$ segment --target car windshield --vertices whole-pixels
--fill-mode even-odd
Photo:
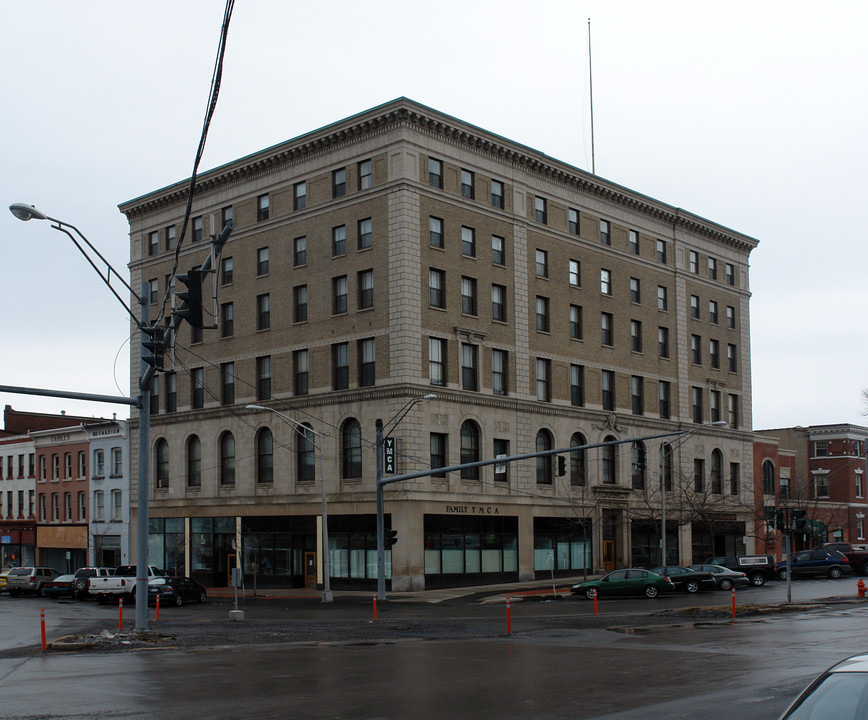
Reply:
[[[862,720],[868,713],[868,674],[842,672],[829,674],[799,705],[786,715],[786,720]]]

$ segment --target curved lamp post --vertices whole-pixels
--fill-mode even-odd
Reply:
[[[302,433],[307,437],[308,433],[319,439],[320,479],[323,525],[322,544],[323,582],[322,603],[329,603],[333,601],[333,594],[330,587],[329,549],[328,522],[327,504],[326,497],[322,434],[303,424],[270,407],[254,404],[247,404],[246,409],[256,411],[268,411],[276,415],[288,424],[296,428],[296,431]]]
[[[135,627],[136,632],[148,631],[148,537],[149,515],[148,480],[149,474],[150,396],[152,379],[156,369],[144,360],[148,350],[141,344],[140,361],[139,395],[135,398],[115,398],[58,391],[27,392],[32,389],[18,388],[25,394],[38,394],[98,401],[128,404],[138,409],[139,419],[138,446],[138,476],[137,573]],[[136,293],[127,281],[121,277],[108,261],[75,226],[47,215],[33,206],[22,203],[15,203],[9,206],[10,212],[21,221],[38,220],[48,220],[53,223],[52,228],[67,235],[125,309],[138,329],[141,343],[145,342],[148,337],[146,330],[151,329],[148,303],[144,300],[148,295],[147,283],[142,283],[141,293]],[[140,318],[136,317],[129,305],[111,283],[112,277],[116,277],[140,306]],[[104,273],[78,240],[106,266]]]

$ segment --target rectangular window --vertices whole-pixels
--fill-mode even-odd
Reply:
[[[166,251],[171,251],[175,249],[176,243],[176,228],[173,224],[165,229],[165,247]]]
[[[716,339],[709,339],[709,355],[710,365],[712,369],[720,369],[720,360],[719,341]]]
[[[375,340],[372,338],[358,341],[359,375],[359,386],[365,387],[375,385],[376,377],[376,371],[375,362],[376,358],[375,351]]]
[[[612,272],[607,269],[601,269],[600,274],[600,286],[602,295],[612,296]]]
[[[826,441],[814,441],[815,448],[814,455],[817,457],[824,457],[828,456],[827,443]]]
[[[613,411],[615,408],[615,372],[608,370],[601,371],[602,410]]]
[[[631,394],[632,414],[640,416],[644,414],[644,379],[639,376],[631,376]]]
[[[462,254],[469,257],[476,257],[475,236],[475,229],[466,226],[462,226]]]
[[[191,402],[193,409],[200,409],[204,407],[204,395],[205,391],[204,374],[204,368],[194,368],[191,372]]]
[[[461,186],[460,188],[462,197],[470,199],[474,199],[474,173],[463,168],[460,172],[460,178]]]
[[[221,284],[225,286],[233,283],[234,262],[232,257],[224,257],[221,261]]]
[[[348,343],[345,342],[332,345],[333,379],[333,390],[344,390],[349,388],[349,366]]]
[[[660,419],[670,419],[671,415],[670,403],[671,385],[669,381],[658,381],[658,411]]]
[[[343,197],[346,193],[346,168],[341,168],[332,172],[332,184],[333,198]]]
[[[159,285],[157,279],[153,279],[148,282],[149,290],[148,295],[150,304],[154,304],[158,302],[159,298],[159,291],[158,289]]]
[[[492,263],[499,265],[505,265],[505,240],[503,237],[492,235],[491,239],[492,245]]]
[[[691,318],[696,319],[700,319],[700,300],[699,296],[695,295],[690,295],[690,306]]]
[[[334,315],[347,313],[347,277],[344,275],[332,279],[332,287],[333,303],[332,314]]]
[[[221,403],[224,405],[231,405],[235,403],[235,373],[233,361],[226,363],[222,363],[220,367],[221,379]]]
[[[197,242],[203,240],[203,220],[202,216],[197,216],[192,219],[192,232],[191,237],[193,242]]]
[[[461,359],[462,385],[463,389],[474,391],[478,389],[478,366],[477,362],[478,358],[477,354],[478,350],[477,346],[471,344],[463,343],[461,346]]]
[[[601,219],[599,223],[600,240],[602,244],[607,245],[611,245],[611,226],[609,221]]]
[[[734,264],[730,263],[725,263],[725,281],[727,285],[731,286],[735,286],[735,271]]]
[[[536,296],[536,329],[540,332],[550,332],[549,307],[549,298],[541,296]]]
[[[111,476],[117,478],[123,476],[123,453],[121,448],[111,448]]]
[[[307,395],[309,391],[309,351],[305,349],[299,350],[293,352],[294,388],[295,395]]]
[[[165,398],[166,412],[169,413],[176,412],[177,408],[177,376],[175,372],[165,373],[166,400]]]
[[[445,308],[445,272],[439,269],[429,268],[429,306],[437,308]]]
[[[548,278],[548,251],[537,249],[535,254],[536,262],[536,277]]]
[[[583,407],[585,403],[585,397],[584,390],[585,386],[584,379],[584,367],[580,365],[570,364],[570,382],[571,402],[572,406]]]
[[[266,330],[270,328],[270,294],[264,294],[257,296],[257,330]]]
[[[658,356],[661,358],[669,358],[669,335],[668,328],[661,325],[658,329]]]
[[[151,256],[156,255],[159,251],[159,231],[153,231],[148,234],[148,255]]]
[[[441,189],[443,188],[443,172],[442,161],[432,158],[428,158],[428,181],[430,186]]]
[[[506,350],[493,349],[491,357],[492,361],[492,390],[495,395],[507,395],[508,385],[508,354]]]
[[[735,344],[728,344],[727,349],[728,371],[733,373],[737,372],[737,352]]]
[[[717,390],[710,390],[709,395],[710,422],[719,422],[721,419],[721,392]]]
[[[535,221],[547,225],[547,199],[540,197],[535,197],[534,201]]]
[[[694,488],[695,492],[702,493],[704,490],[705,485],[704,480],[705,462],[701,459],[694,459]]]
[[[269,273],[269,247],[264,247],[257,250],[257,276],[263,276]]]
[[[94,491],[93,516],[94,521],[99,522],[104,522],[104,491]]]
[[[601,341],[604,346],[614,346],[613,314],[609,313],[601,313]]]
[[[569,284],[573,287],[581,287],[581,262],[572,258],[569,262]]]
[[[536,363],[536,376],[537,400],[543,402],[551,402],[551,362],[549,359],[537,358]]]
[[[656,245],[656,249],[657,261],[662,264],[667,264],[667,245],[665,241],[657,238]]]
[[[699,274],[699,257],[697,251],[689,251],[689,271],[694,274]]]
[[[358,249],[361,250],[367,249],[372,247],[372,218],[366,218],[358,221]]]
[[[270,200],[268,194],[264,194],[257,197],[257,221],[260,222],[269,219],[269,212]]]
[[[491,296],[492,306],[492,320],[500,322],[507,322],[506,307],[506,287],[501,285],[493,284]]]
[[[703,393],[702,388],[693,386],[691,390],[692,414],[692,419],[694,423],[700,424],[704,421],[703,402]]]
[[[659,311],[668,311],[668,297],[667,288],[663,286],[658,286],[657,291],[657,303]]]
[[[271,356],[262,356],[256,358],[257,401],[263,401],[271,399]]]
[[[628,235],[628,249],[631,254],[636,255],[640,255],[639,232],[634,230],[629,230]]]
[[[569,207],[568,212],[568,230],[571,234],[580,235],[580,214],[578,210]]]
[[[87,518],[87,512],[86,493],[82,492],[78,492],[78,520],[84,522]],[[32,495],[31,500],[30,514],[32,517]],[[22,498],[19,492],[19,500]]]
[[[448,435],[441,433],[430,433],[430,465],[431,469],[446,467],[448,466],[447,459]],[[446,473],[433,473],[430,477],[441,478],[446,478]]]
[[[221,337],[231,337],[234,333],[234,304],[230,302],[221,304]]]
[[[740,491],[740,463],[730,463],[730,495],[738,495]]]
[[[815,475],[815,497],[820,498],[829,498],[829,487],[828,474],[823,473]]]
[[[726,306],[726,323],[728,329],[735,329],[736,325],[735,312],[735,308],[732,306]]]
[[[709,279],[716,280],[717,278],[717,260],[709,256],[707,265],[708,269],[708,275]]]
[[[112,508],[112,516],[111,518],[113,522],[120,522],[122,519],[122,490],[111,490]]]
[[[717,301],[709,300],[708,310],[709,320],[713,324],[717,325],[719,320],[718,313],[718,305]]]
[[[358,300],[358,309],[361,310],[372,308],[374,304],[374,273],[373,269],[367,269],[359,272],[357,276],[358,290],[359,295]]]
[[[341,225],[332,228],[332,256],[340,256],[346,253],[346,225]]]
[[[491,180],[491,203],[493,207],[504,209],[504,183],[496,180]]]
[[[360,190],[368,189],[372,187],[372,163],[370,159],[358,163],[357,167],[358,169],[358,185]]]
[[[570,311],[569,321],[570,329],[570,335],[571,339],[579,340],[583,339],[583,312],[581,306],[570,304]]]
[[[630,324],[631,344],[631,351],[641,353],[642,351],[642,325],[641,321],[635,320],[631,320]]]
[[[228,222],[233,221],[234,223],[234,210],[232,206],[226,206],[221,209],[221,228],[225,227]]]
[[[738,400],[738,396],[733,394],[729,394],[727,400],[728,400],[727,415],[727,423],[730,428],[737,429],[740,425],[739,421]]]
[[[306,182],[302,181],[294,184],[293,189],[293,206],[294,210],[300,210],[306,208]]]
[[[307,244],[306,240],[306,236],[301,236],[293,239],[293,266],[296,267],[305,265],[307,260],[306,255]]]
[[[446,360],[447,340],[439,338],[429,338],[428,348],[429,362],[429,384],[441,386],[446,385]]]
[[[293,297],[294,309],[293,314],[294,322],[298,323],[307,321],[308,315],[307,285],[301,285],[293,288]]]
[[[641,304],[641,289],[640,280],[637,278],[633,278],[631,277],[629,281],[630,297],[631,302],[635,304]]]
[[[429,216],[429,246],[444,249],[443,220],[437,217]]]
[[[468,277],[461,277],[461,292],[462,314],[476,316],[477,310],[476,279]]]
[[[701,348],[702,342],[701,337],[697,335],[691,335],[691,351],[692,363],[699,366],[702,362]]]

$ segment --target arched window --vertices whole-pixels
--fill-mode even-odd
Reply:
[[[616,484],[617,471],[616,464],[616,445],[608,445],[601,448],[602,458],[602,480],[603,484]],[[606,436],[603,442],[615,442],[616,438],[612,436]]]
[[[344,422],[341,429],[342,445],[342,474],[344,478],[358,478],[362,477],[362,458],[361,429],[358,420],[351,418]]]
[[[197,487],[201,486],[201,442],[197,435],[193,435],[188,439],[187,446],[187,485],[190,487]]]
[[[570,484],[574,486],[584,486],[586,481],[586,452],[583,448],[579,450],[575,450],[570,453]],[[581,433],[574,433],[570,442],[571,447],[578,447],[587,445],[587,440]]]
[[[462,424],[460,432],[460,460],[461,464],[470,463],[479,461],[479,429],[475,422],[468,420]],[[461,470],[461,479],[479,479],[479,468],[466,468]]]
[[[227,431],[223,433],[220,439],[220,485],[235,485],[235,441],[232,433]]]
[[[536,478],[537,484],[552,484],[552,455],[540,456],[536,458]],[[544,429],[538,431],[536,438],[536,452],[541,452],[553,449],[553,443],[551,433]]]
[[[774,495],[775,493],[774,464],[769,459],[763,462],[762,468],[763,490],[763,495]]]
[[[647,455],[644,443],[640,441],[634,441],[631,446],[632,452],[632,487],[635,489],[645,489]]]
[[[661,445],[660,452],[660,464],[663,480],[664,488],[666,492],[672,492],[672,448],[670,444],[665,443]]]
[[[722,477],[723,457],[722,453],[719,449],[715,449],[712,453],[711,458],[711,492],[714,494],[722,494]]]
[[[269,428],[265,427],[259,430],[256,437],[256,476],[258,484],[269,484],[273,483],[273,437]]]
[[[156,443],[155,448],[156,488],[169,488],[169,449],[167,441],[163,438],[159,438]]]
[[[304,432],[299,427],[296,431],[297,453],[297,478],[299,482],[313,482],[315,479],[315,449],[314,436],[312,432]],[[312,429],[306,422],[303,427]]]

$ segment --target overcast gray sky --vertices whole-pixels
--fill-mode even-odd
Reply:
[[[863,1],[591,2],[556,0],[323,1],[237,0],[229,32],[222,89],[200,170],[205,170],[403,95],[589,171],[587,20],[592,22],[597,175],[760,239],[751,257],[753,392],[754,428],[845,422],[867,424],[860,395],[866,379],[865,186],[868,107],[868,4]],[[0,163],[0,207],[23,201],[77,226],[122,273],[129,258],[128,227],[116,205],[189,176],[200,133],[224,8],[223,0],[150,0],[146,2],[32,0],[4,3],[0,55]],[[0,216],[1,384],[44,387],[114,395],[128,395],[128,325],[126,313],[65,237],[42,222],[21,223],[4,209]],[[0,393],[0,402],[28,411],[128,415],[127,408]]]

